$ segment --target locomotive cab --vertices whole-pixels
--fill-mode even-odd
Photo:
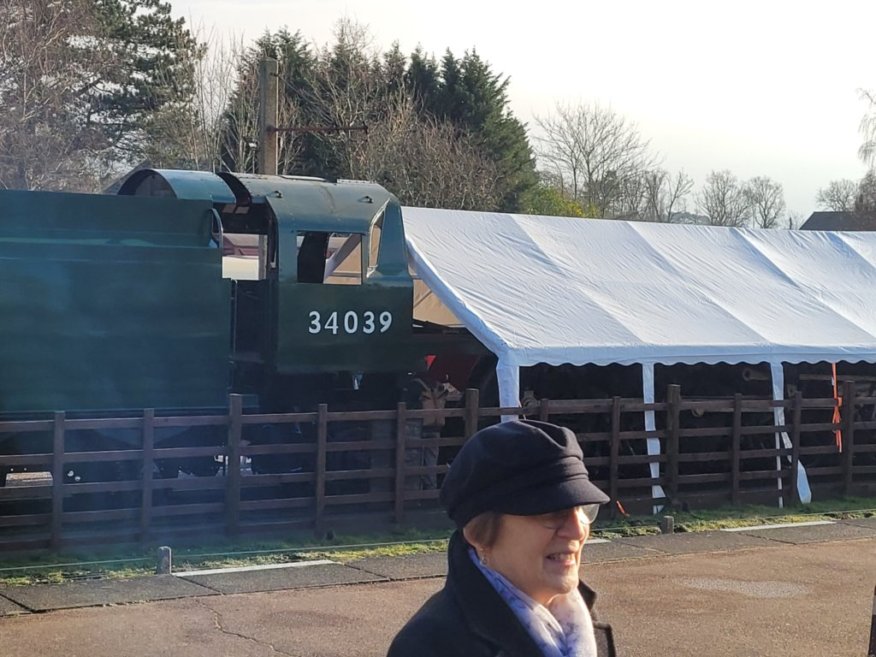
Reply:
[[[377,184],[348,181],[335,182],[314,178],[144,169],[133,174],[120,189],[120,194],[204,199],[212,202],[216,219],[215,238],[224,251],[223,274],[232,280],[232,390],[259,394],[262,409],[273,411],[308,409],[321,401],[335,402],[361,386],[364,377],[390,378],[422,367],[422,359],[412,347],[413,282],[408,270],[401,211],[397,199]],[[385,380],[379,387],[398,387],[394,380]]]

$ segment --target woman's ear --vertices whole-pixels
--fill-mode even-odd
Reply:
[[[472,532],[469,525],[466,525],[462,530],[463,536],[468,544],[475,548],[476,551],[480,554],[482,554],[485,546],[481,544],[472,537]]]

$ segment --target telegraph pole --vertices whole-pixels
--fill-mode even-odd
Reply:
[[[331,126],[278,126],[279,90],[278,61],[266,57],[259,63],[259,101],[257,157],[257,173],[264,175],[278,175],[279,133],[288,133],[292,140],[297,133],[323,133],[327,134],[361,132],[368,133],[366,124],[345,127]]]
[[[257,158],[257,170],[260,175],[278,175],[278,135],[277,131],[279,98],[278,85],[278,60],[266,58],[260,62],[259,71],[259,121],[258,126],[259,132]]]

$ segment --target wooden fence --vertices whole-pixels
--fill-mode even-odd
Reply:
[[[353,521],[406,523],[420,509],[438,508],[435,483],[446,471],[454,450],[479,428],[522,409],[480,407],[477,390],[468,390],[460,407],[435,410],[412,410],[401,404],[389,411],[335,412],[321,404],[316,412],[268,415],[243,413],[240,396],[231,396],[226,415],[162,417],[147,409],[137,418],[72,419],[59,411],[51,420],[0,422],[0,447],[5,433],[51,435],[52,452],[33,454],[0,454],[0,469],[26,466],[44,473],[22,482],[14,474],[0,491],[0,551],[53,550],[83,545],[145,542],[220,533],[230,536],[310,530],[342,529]],[[736,397],[724,399],[682,399],[678,386],[669,386],[665,402],[648,404],[636,399],[576,400],[544,400],[524,411],[527,417],[578,427],[592,479],[612,497],[607,516],[626,510],[650,510],[655,503],[695,507],[755,501],[792,504],[797,501],[798,462],[804,463],[809,483],[820,497],[876,491],[876,398],[856,398],[847,384],[841,405],[834,399],[803,399],[800,394],[784,402]],[[142,438],[138,447],[108,451],[65,451],[65,436],[86,430],[108,432],[134,429]],[[200,447],[165,447],[155,436],[171,428],[211,428],[226,439]],[[162,477],[159,464],[194,456],[223,463],[216,476]],[[64,476],[86,462],[128,464],[119,471],[137,474],[111,481],[71,482]],[[245,438],[252,426],[274,426],[299,439],[277,444],[254,444]],[[252,472],[252,458],[300,459],[301,469],[268,474]],[[416,429],[439,415],[446,423],[440,436],[422,438]],[[644,413],[653,411],[656,430],[644,430]],[[356,440],[336,427],[365,427]],[[660,454],[648,454],[646,439],[659,439]],[[773,411],[784,408],[785,425],[774,426]],[[655,485],[663,488],[663,498],[654,498]],[[789,446],[776,437],[785,432]],[[842,450],[834,440],[840,431]],[[832,421],[839,405],[839,422]]]

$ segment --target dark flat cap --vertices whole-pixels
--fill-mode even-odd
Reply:
[[[583,455],[575,434],[569,429],[545,422],[522,420],[501,423],[478,431],[464,445],[452,464],[440,491],[440,500],[452,520],[460,527],[479,514],[488,511],[518,515],[536,515],[587,504],[604,504],[610,499],[591,482],[583,460]]]

